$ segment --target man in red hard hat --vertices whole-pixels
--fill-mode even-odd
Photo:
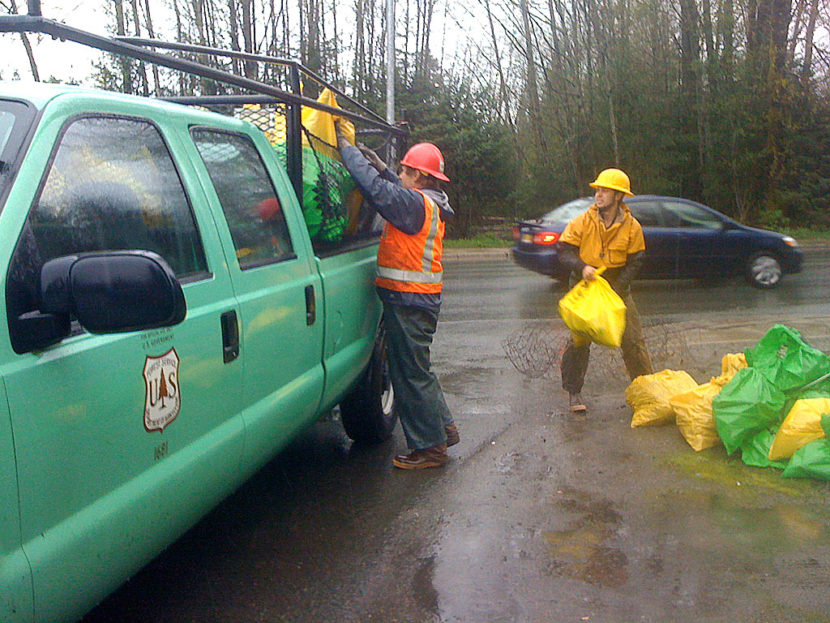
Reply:
[[[585,212],[575,217],[566,227],[557,246],[558,260],[571,271],[571,287],[580,279],[590,281],[595,278],[597,267],[606,266],[604,276],[626,304],[626,327],[622,338],[621,351],[627,371],[631,379],[653,372],[651,360],[644,340],[637,310],[630,293],[630,283],[640,268],[645,255],[645,245],[642,228],[623,201],[623,197],[632,195],[629,177],[619,169],[604,169],[590,186],[595,189],[594,204]],[[586,408],[581,395],[589,359],[590,343],[578,344],[570,336],[561,360],[562,387],[569,393],[569,410],[574,413],[584,413]]]
[[[442,244],[446,220],[453,215],[446,193],[441,188],[441,183],[450,181],[444,173],[444,161],[440,150],[432,143],[420,143],[411,147],[401,161],[400,177],[396,176],[374,152],[362,145],[354,147],[340,134],[338,125],[338,148],[343,161],[363,194],[385,220],[377,258],[376,288],[384,307],[384,325],[388,348],[390,374],[394,389],[397,409],[410,452],[393,458],[393,466],[403,469],[420,469],[442,466],[448,461],[447,447],[459,443],[459,433],[445,401],[439,381],[430,368],[430,345],[436,329],[441,302],[442,280]]]

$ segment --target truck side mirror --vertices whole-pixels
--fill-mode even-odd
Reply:
[[[108,333],[125,332],[170,326],[180,323],[186,316],[186,305],[182,289],[172,270],[160,256],[153,252],[136,250],[104,252],[56,258],[46,263],[41,270],[41,312],[56,315],[73,314],[84,328],[93,333]]]
[[[13,345],[16,352],[22,353],[41,349],[58,342],[70,334],[70,319],[74,316],[87,331],[98,334],[135,331],[176,325],[186,317],[186,304],[181,286],[172,270],[160,255],[148,251],[132,250],[103,252],[58,257],[45,263],[40,272],[40,304],[38,310],[22,314],[18,319],[18,338]]]

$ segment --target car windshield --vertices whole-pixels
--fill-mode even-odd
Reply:
[[[593,198],[580,198],[564,204],[556,208],[543,216],[540,220],[546,224],[560,224],[567,225],[574,217],[588,209],[592,204]]]
[[[23,103],[0,100],[0,210],[5,202],[6,196],[18,164],[17,160],[20,154],[20,149],[33,115],[33,111]]]

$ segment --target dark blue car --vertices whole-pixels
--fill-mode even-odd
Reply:
[[[745,226],[710,208],[694,201],[671,197],[640,195],[625,200],[632,213],[642,225],[646,244],[646,260],[637,278],[646,279],[719,278],[743,274],[752,285],[761,288],[774,288],[784,274],[800,272],[802,263],[802,252],[794,238],[778,233]],[[567,283],[567,270],[558,263],[556,244],[569,221],[592,205],[594,198],[580,198],[557,207],[537,221],[521,221],[513,227],[513,256],[517,264]]]

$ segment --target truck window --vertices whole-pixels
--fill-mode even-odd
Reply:
[[[21,102],[16,102],[0,100],[0,207],[2,206],[17,168],[23,142],[35,113],[31,107]]]
[[[308,232],[316,255],[323,257],[334,255],[377,242],[383,227],[383,221],[371,206],[362,198],[345,166],[341,162],[336,148],[304,129],[302,153],[302,186],[301,207]],[[234,111],[234,116],[247,121],[263,131],[283,166],[287,166],[286,119],[284,108],[255,105],[247,105]]]
[[[183,187],[169,152],[156,127],[147,121],[129,118],[92,116],[80,118],[70,122],[60,138],[40,192],[29,214],[28,222],[42,262],[68,254],[105,250],[144,249],[161,254],[180,278],[207,272],[207,266],[198,230]]]
[[[296,257],[280,202],[268,173],[253,142],[248,136],[195,126],[191,131],[191,135],[209,174],[229,227],[239,265],[242,270]]]
[[[71,119],[62,132],[14,252],[9,271],[6,294],[12,332],[18,315],[35,309],[40,267],[48,260],[70,254],[107,250],[142,249],[156,252],[166,260],[179,278],[192,280],[208,275],[202,243],[191,209],[172,159],[157,127],[144,120],[106,116],[90,116]]]

